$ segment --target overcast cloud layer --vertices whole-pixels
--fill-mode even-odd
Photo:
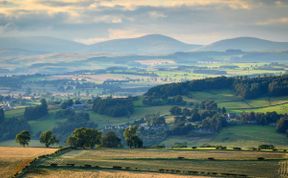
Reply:
[[[250,36],[279,41],[288,41],[288,0],[178,0],[60,0],[0,0],[0,36],[49,36],[73,40],[89,44],[101,41],[118,38],[137,37],[142,35],[155,33],[167,35],[186,42],[196,44],[206,44],[221,39],[242,36]]]

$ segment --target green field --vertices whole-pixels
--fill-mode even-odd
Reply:
[[[224,107],[229,110],[227,111],[234,112],[253,112],[251,111],[258,112],[270,112],[275,111],[281,114],[288,113],[288,97],[264,97],[256,99],[246,100],[238,96],[236,96],[234,92],[229,90],[212,90],[214,91],[196,92],[190,92],[189,97],[185,97],[186,101],[198,102],[206,100],[212,100],[216,102],[220,107]]]
[[[248,112],[261,112],[263,113],[268,112],[272,112],[274,111],[280,114],[284,114],[288,113],[288,103],[284,103],[286,104],[281,104],[273,106],[265,106],[260,108],[242,109],[233,109],[234,112],[245,112],[243,111]]]
[[[28,121],[28,122],[31,127],[31,129],[33,134],[36,134],[43,131],[51,130],[56,127],[59,123],[67,121],[65,119],[57,120],[59,119],[50,118],[46,118],[44,119],[38,120],[34,120]]]
[[[214,145],[220,145],[234,147],[234,146],[241,147],[247,147],[245,148],[253,147],[257,147],[262,144],[271,144],[275,145],[280,148],[288,146],[287,138],[286,135],[281,134],[277,133],[275,127],[271,126],[255,126],[249,125],[247,126],[235,126],[222,129],[219,133],[214,136],[206,136],[198,137],[194,135],[182,136],[173,137],[169,137],[161,143],[167,146],[171,146],[177,143],[181,143],[186,142],[190,146],[200,146],[205,144]]]
[[[17,143],[16,142],[15,140],[8,140],[0,142],[0,146],[2,147],[6,146],[13,147],[23,147]],[[32,140],[29,142],[29,146],[34,147],[43,147],[43,145],[38,141],[40,140]]]
[[[98,125],[98,128],[102,128],[106,125],[113,124],[124,124],[128,122],[132,122],[136,120],[138,120],[144,117],[145,115],[150,114],[156,113],[165,114],[169,114],[169,111],[172,106],[166,105],[168,106],[145,106],[135,107],[135,111],[134,112],[131,116],[127,117],[117,117],[117,118],[104,115],[101,115],[94,112],[90,112],[90,119]]]
[[[5,112],[5,117],[8,118],[19,117],[23,117],[25,108],[23,107],[19,107],[19,108],[11,110]]]
[[[50,164],[56,164],[59,166],[58,170],[70,170],[68,164],[74,164],[74,168],[85,170],[84,165],[90,165],[89,170],[113,169],[116,165],[118,167],[114,169],[127,171],[136,170],[142,172],[173,172],[177,174],[188,173],[190,170],[192,175],[215,175],[225,177],[225,175],[231,174],[235,176],[240,175],[264,177],[278,177],[280,172],[282,172],[283,166],[281,166],[282,162],[286,162],[286,153],[246,151],[180,151],[161,149],[99,149],[95,150],[73,150],[60,156],[48,158],[41,161],[39,165],[40,167],[45,167],[45,169],[55,169]],[[258,161],[259,156],[265,159],[264,161]],[[213,158],[214,160],[208,160],[208,158]],[[93,167],[98,166],[97,169]]]

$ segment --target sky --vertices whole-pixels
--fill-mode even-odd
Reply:
[[[222,39],[246,36],[257,37],[277,41],[288,41],[288,0],[61,0],[0,0],[0,37],[11,36],[15,37],[20,36],[48,36],[72,40],[87,44],[91,44],[102,41],[121,38],[130,38],[137,37],[149,34],[164,34],[187,43],[196,44],[208,44]]]

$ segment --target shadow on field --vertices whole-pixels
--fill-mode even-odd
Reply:
[[[49,174],[47,170],[39,169],[33,169],[26,172],[28,173],[40,175],[48,175]]]

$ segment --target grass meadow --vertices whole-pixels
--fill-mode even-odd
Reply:
[[[280,148],[284,148],[288,146],[287,138],[286,135],[281,134],[277,133],[275,127],[271,126],[261,126],[246,125],[242,126],[235,126],[222,129],[219,133],[212,136],[208,136],[196,137],[192,135],[183,136],[179,136],[169,137],[161,143],[167,146],[172,146],[176,143],[180,143],[187,142],[188,146],[200,146],[205,144],[216,145],[221,145],[231,147],[245,147],[243,148],[257,147],[262,144],[272,144]]]
[[[127,117],[119,117],[117,118],[104,115],[101,115],[94,112],[90,112],[90,119],[97,124],[98,124],[98,128],[102,128],[106,125],[113,124],[124,124],[128,122],[132,122],[136,120],[138,120],[144,117],[145,115],[155,113],[165,114],[169,114],[169,110],[170,110],[172,106],[168,105],[164,106],[143,106],[135,107],[135,111],[134,112],[131,116]]]
[[[214,91],[198,92],[191,92],[188,97],[184,98],[188,101],[197,102],[207,100],[211,100],[216,101],[219,106],[221,107],[225,107],[228,111],[233,112],[265,112],[270,112],[275,111],[282,114],[288,113],[288,97],[264,97],[256,99],[246,100],[245,100],[238,96],[236,96],[234,92],[229,90],[212,90]]]

